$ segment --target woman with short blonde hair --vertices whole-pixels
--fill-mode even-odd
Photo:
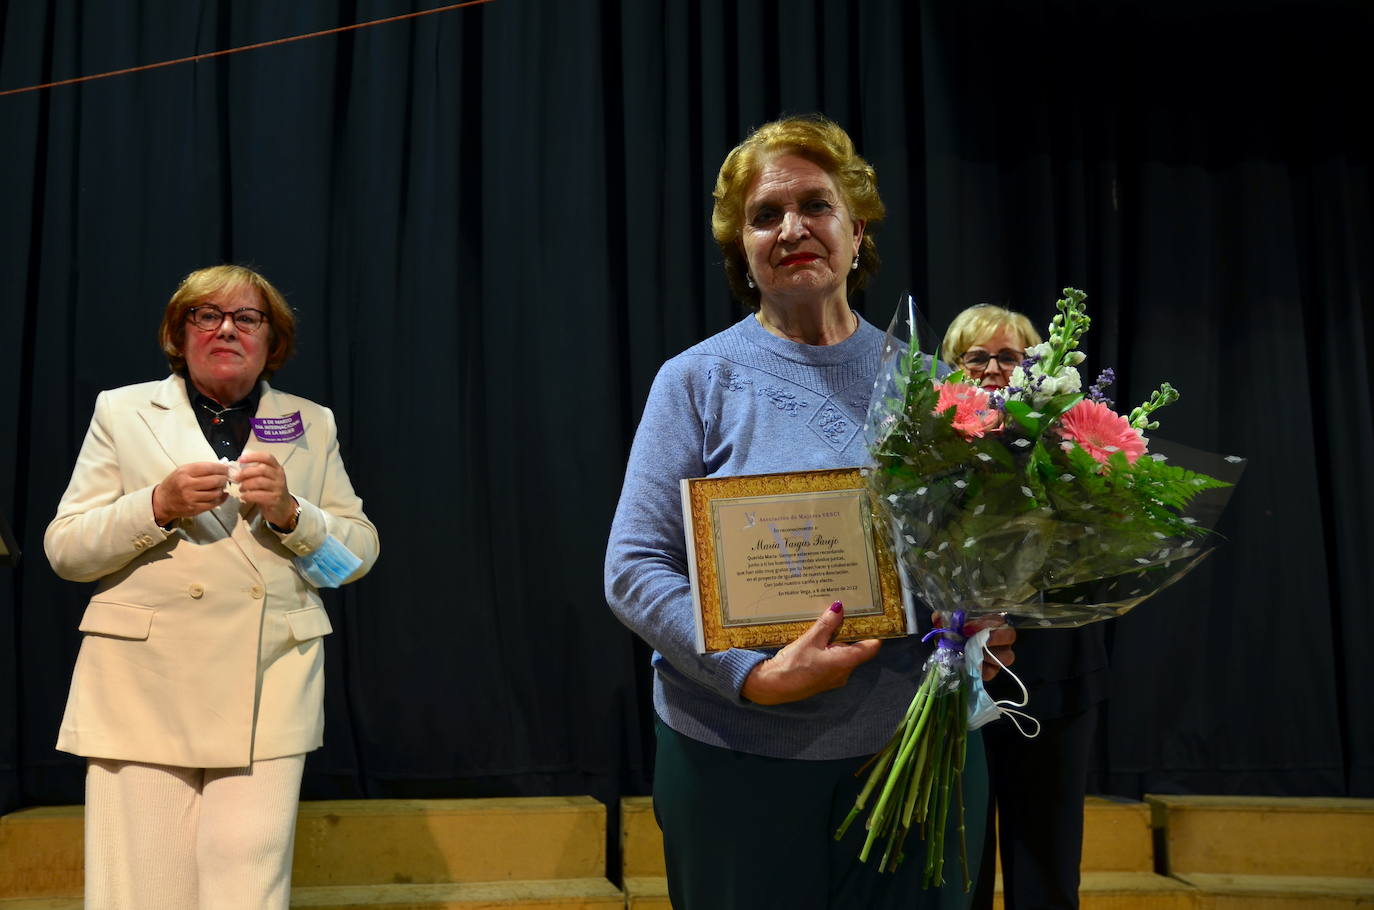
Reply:
[[[1041,343],[1041,337],[1026,315],[984,302],[963,310],[952,320],[943,339],[940,352],[942,360],[953,369],[965,369],[964,356],[973,349],[985,350],[984,345],[1003,335],[1014,344],[1014,349],[999,345],[999,349],[1024,354],[1028,348]]]
[[[82,639],[56,747],[87,758],[85,829],[85,905],[96,910],[287,910],[295,822],[304,754],[322,745],[323,637],[333,631],[317,588],[337,586],[365,575],[378,555],[378,537],[342,465],[333,413],[314,402],[276,390],[265,380],[291,356],[295,320],[283,297],[263,276],[245,267],[226,265],[191,272],[165,307],[158,339],[173,372],[164,379],[101,392],[70,481],[43,541],[55,573],[71,581],[98,583],[80,622]]]

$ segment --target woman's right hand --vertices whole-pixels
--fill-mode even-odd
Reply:
[[[175,519],[191,517],[217,507],[227,499],[228,465],[221,462],[196,462],[180,466],[170,473],[153,489],[152,504],[155,521],[160,525],[166,525]]]
[[[834,643],[833,639],[843,623],[843,606],[838,601],[824,612],[804,634],[770,658],[756,665],[744,682],[740,693],[746,700],[763,705],[774,705],[801,700],[826,691],[844,686],[854,668],[876,656],[881,645],[879,640],[871,639],[850,643]]]

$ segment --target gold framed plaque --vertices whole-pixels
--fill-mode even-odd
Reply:
[[[780,647],[798,638],[831,603],[843,602],[845,619],[837,641],[904,636],[916,627],[904,599],[891,553],[874,517],[860,468],[743,476],[683,479],[681,489],[690,577],[695,607],[698,651],[703,653],[731,648]]]

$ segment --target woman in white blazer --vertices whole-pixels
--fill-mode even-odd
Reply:
[[[177,289],[165,310],[159,337],[173,373],[165,379],[101,392],[71,480],[45,536],[45,550],[56,573],[69,580],[98,582],[80,624],[83,635],[57,748],[87,757],[86,907],[197,910],[288,907],[294,825],[304,754],[322,744],[323,637],[332,630],[316,588],[353,581],[368,571],[378,554],[378,537],[344,469],[330,409],[271,388],[266,381],[293,352],[294,318],[280,293],[260,274],[238,266],[218,266],[191,273]]]

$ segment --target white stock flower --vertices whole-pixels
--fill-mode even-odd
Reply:
[[[1082,386],[1080,373],[1073,366],[1063,366],[1056,377],[1047,381],[1045,385],[1046,389],[1053,386],[1054,390],[1051,395],[1080,392]]]
[[[1075,368],[1061,365],[1056,375],[1050,376],[1043,374],[1040,369],[1040,364],[1032,368],[1030,376],[1026,376],[1023,370],[1019,367],[1012,373],[1010,385],[1028,388],[1028,393],[1025,397],[1035,407],[1040,407],[1057,395],[1068,393],[1075,393],[1081,390],[1081,376]]]

